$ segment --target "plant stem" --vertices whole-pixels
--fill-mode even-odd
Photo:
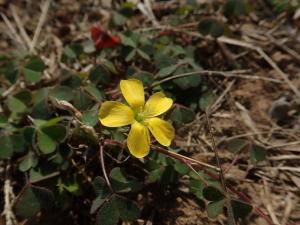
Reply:
[[[212,136],[210,121],[208,116],[208,112],[205,112],[205,115],[207,123],[208,131],[210,138],[212,142],[212,148],[214,152],[217,165],[219,169],[219,178],[223,187],[225,193],[227,193],[227,190],[226,183],[224,175],[220,161],[217,149],[216,148],[216,144],[213,135]]]
[[[152,149],[154,149],[156,151],[169,156],[178,160],[186,164],[188,162],[190,166],[195,165],[212,169],[216,171],[220,171],[218,170],[220,169],[212,165],[199,161],[194,159],[177,153],[172,151],[167,150],[158,146],[152,145],[151,144]]]
[[[114,191],[111,184],[106,171],[104,157],[104,149],[102,144],[100,142],[99,149],[100,155],[99,157],[101,165],[101,167],[103,174],[105,180],[111,192],[114,193]]]
[[[180,161],[186,165],[193,171],[195,172],[195,169],[192,167],[196,165],[203,167],[205,167],[203,169],[207,175],[214,179],[221,179],[218,175],[213,173],[210,169],[214,169],[214,170],[219,172],[223,169],[219,166],[218,166],[219,168],[213,166],[196,160],[182,155],[162,148],[158,146],[152,145],[153,150],[157,150],[156,151],[169,156]],[[238,191],[233,187],[229,185],[227,185],[228,189],[231,193],[235,194],[243,201],[248,204],[252,206],[257,215],[261,216],[267,223],[271,225],[273,224],[270,218],[259,208],[252,203],[251,199],[244,194]],[[124,145],[123,143],[113,140],[109,139],[105,139],[103,143],[105,144],[103,145],[118,145],[123,147]],[[215,146],[213,144],[213,148],[216,150]],[[223,172],[223,180],[225,181]],[[217,164],[220,165],[220,162]],[[290,225],[292,225],[291,222]]]

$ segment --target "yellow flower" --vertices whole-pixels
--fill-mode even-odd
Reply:
[[[161,119],[155,116],[160,115],[170,109],[173,103],[172,99],[168,98],[161,92],[154,93],[145,104],[143,83],[141,81],[134,79],[130,79],[128,80],[121,80],[120,87],[122,93],[129,106],[119,102],[113,101],[106,101],[101,106],[99,114],[99,120],[104,126],[111,127],[117,127],[131,125],[131,128],[127,140],[127,145],[129,150],[132,155],[138,158],[142,158],[149,154],[150,148],[150,137],[149,130],[157,141],[164,146],[169,146],[175,134],[173,126],[168,122]]]

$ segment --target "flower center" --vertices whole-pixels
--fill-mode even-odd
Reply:
[[[135,112],[135,119],[136,121],[141,123],[142,121],[143,123],[144,119],[143,109],[141,108]]]

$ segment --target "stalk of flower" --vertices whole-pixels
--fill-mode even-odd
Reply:
[[[115,101],[106,101],[101,105],[99,113],[99,120],[104,126],[111,127],[117,127],[131,125],[131,128],[127,140],[127,145],[129,150],[132,155],[138,158],[142,158],[148,155],[150,150],[150,132],[160,144],[164,146],[169,146],[174,138],[175,134],[175,131],[172,124],[158,117],[157,117],[170,109],[173,103],[172,99],[165,96],[163,92],[156,92],[145,102],[143,82],[135,79],[130,79],[120,81],[120,88],[123,95],[128,104],[128,105]]]

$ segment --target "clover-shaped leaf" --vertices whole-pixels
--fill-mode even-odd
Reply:
[[[54,198],[53,193],[49,190],[45,188],[30,185],[26,187],[25,186],[25,190],[19,198],[18,202],[17,202],[15,208],[17,216],[18,215],[25,218],[30,218],[36,214],[43,209],[48,209],[52,207],[54,202]]]
[[[40,58],[36,57],[31,57],[24,66],[23,70],[25,78],[26,81],[34,83],[40,81],[42,77],[42,74],[46,66],[42,60]]]

